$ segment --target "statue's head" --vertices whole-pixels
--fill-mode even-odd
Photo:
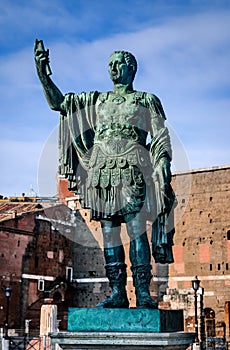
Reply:
[[[109,62],[109,73],[111,78],[114,83],[130,84],[133,82],[137,69],[137,62],[134,56],[130,53],[126,51],[115,51],[110,55]]]

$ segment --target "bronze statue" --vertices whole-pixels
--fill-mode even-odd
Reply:
[[[35,40],[35,59],[38,75],[43,87],[46,98],[52,110],[60,111],[60,173],[65,175],[69,181],[69,190],[81,193],[81,206],[90,209],[92,220],[99,220],[102,228],[104,243],[105,268],[112,290],[111,296],[96,306],[107,308],[127,308],[129,304],[126,293],[126,268],[124,250],[120,236],[121,223],[125,223],[130,240],[130,254],[131,266],[136,295],[136,306],[140,308],[157,308],[157,304],[150,296],[149,287],[151,278],[150,249],[146,231],[146,220],[152,221],[152,253],[156,262],[165,263],[173,263],[172,249],[174,229],[173,220],[173,211],[176,201],[171,185],[171,149],[169,133],[164,124],[166,118],[160,101],[155,95],[133,90],[133,82],[137,68],[137,63],[135,58],[131,53],[123,51],[116,51],[110,55],[108,70],[113,84],[113,91],[99,93],[98,91],[77,94],[69,93],[64,96],[50,78],[49,53],[44,47],[43,42]],[[146,142],[149,134],[150,143]]]

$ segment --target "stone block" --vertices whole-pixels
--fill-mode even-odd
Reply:
[[[168,333],[142,333],[110,332],[59,332],[50,334],[52,345],[59,345],[64,350],[90,350],[88,349],[97,350],[122,350],[120,349],[129,350],[147,350],[151,349],[158,350],[186,350],[194,341],[195,337],[195,333],[174,332]]]
[[[83,308],[69,308],[68,319],[68,331],[73,332],[147,332],[170,332],[183,331],[184,327],[183,316],[183,310],[162,310],[140,309],[132,308],[134,309],[117,309]]]

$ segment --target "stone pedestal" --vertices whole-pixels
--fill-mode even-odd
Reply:
[[[165,349],[170,350],[185,350],[195,340],[195,333],[183,333],[183,314],[182,310],[169,311],[163,310],[135,309],[88,309],[70,308],[68,316],[68,332],[50,333],[49,335],[51,339],[52,345],[58,344],[64,350],[71,350],[73,349],[86,350],[92,349],[97,350],[105,349],[106,350],[131,350],[133,349],[140,350],[150,349],[161,350]]]
[[[64,350],[71,350],[75,349],[82,350],[124,350],[148,350],[152,349],[157,350],[186,350],[193,342],[195,337],[194,333],[175,332],[171,333],[166,332],[164,333],[148,333],[134,332],[130,333],[124,332],[60,332],[50,334],[52,345],[57,344]]]
[[[183,310],[164,310],[142,309],[111,309],[89,308],[70,308],[68,314],[68,331],[75,332],[143,332],[141,333],[150,332],[169,332],[182,331],[184,330],[183,317]]]

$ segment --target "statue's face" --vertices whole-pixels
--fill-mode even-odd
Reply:
[[[111,80],[115,83],[128,84],[132,82],[133,78],[133,72],[132,67],[127,65],[124,55],[121,53],[113,53],[110,57],[109,64],[108,68]]]

